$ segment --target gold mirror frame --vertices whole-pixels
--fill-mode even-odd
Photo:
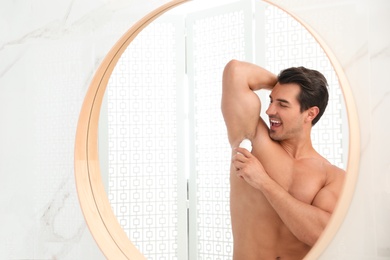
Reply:
[[[89,229],[101,250],[108,259],[146,259],[140,251],[134,246],[121,227],[111,208],[101,177],[98,153],[98,125],[101,105],[109,79],[116,64],[127,47],[142,30],[159,16],[171,9],[190,0],[173,0],[148,14],[128,30],[111,49],[98,68],[91,82],[83,103],[79,118],[76,135],[74,160],[76,185],[80,204]],[[342,223],[347,213],[355,188],[358,174],[360,153],[360,135],[357,111],[350,86],[341,66],[330,49],[314,30],[296,16],[268,0],[262,0],[283,10],[295,19],[310,32],[326,53],[337,74],[344,97],[347,111],[349,126],[349,150],[346,181],[338,203],[330,221],[319,239],[304,259],[317,259],[322,253],[335,235]]]

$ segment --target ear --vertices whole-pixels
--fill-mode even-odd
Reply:
[[[310,107],[307,111],[307,115],[306,120],[308,122],[312,122],[317,115],[318,115],[320,110],[319,109],[317,106],[312,106],[314,107]]]

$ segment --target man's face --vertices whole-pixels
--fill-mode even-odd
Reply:
[[[304,121],[304,113],[300,113],[300,105],[297,99],[300,89],[298,85],[293,83],[289,84],[283,84],[277,83],[273,89],[270,95],[270,103],[269,107],[265,113],[269,116],[270,126],[270,138],[276,141],[280,141],[293,138],[301,134],[302,132]]]

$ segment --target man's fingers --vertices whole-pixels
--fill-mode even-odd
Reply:
[[[234,155],[232,159],[232,161],[235,161],[244,162],[248,159],[245,157],[246,156],[240,153],[238,153]]]
[[[239,147],[238,147],[234,150],[236,150],[236,152],[241,154],[248,158],[252,156],[252,155],[247,149]]]
[[[233,162],[234,167],[238,170],[242,169],[244,167],[244,163],[236,160],[234,161]]]

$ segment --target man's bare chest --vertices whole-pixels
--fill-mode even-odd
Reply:
[[[316,195],[324,186],[326,182],[326,172],[319,162],[313,161],[305,160],[304,161],[292,162],[291,169],[283,174],[282,172],[275,174],[271,177],[280,185],[294,197],[299,200],[308,204],[311,204]]]

